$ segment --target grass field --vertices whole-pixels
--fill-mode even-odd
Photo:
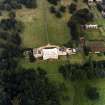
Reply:
[[[101,35],[101,34],[100,30],[93,30],[89,29],[91,30],[85,30],[85,35],[84,35],[87,40],[104,40],[105,36]]]
[[[105,82],[105,79],[97,79],[99,80],[95,79],[97,80],[90,80],[78,81],[78,83],[74,83],[75,91],[76,92],[75,99],[75,104],[73,105],[104,105],[105,103],[105,84],[104,86]],[[85,94],[85,88],[88,86],[86,85],[94,86],[92,87],[97,87],[99,94],[100,92],[100,96],[99,100],[93,101],[92,101],[88,99],[87,98]]]
[[[25,26],[24,32],[22,36],[23,42],[23,46],[28,47],[36,47],[47,44],[47,43],[63,45],[67,43],[70,39],[70,33],[68,28],[67,25],[66,21],[65,16],[61,19],[56,18],[53,14],[51,14],[49,10],[49,6],[50,6],[46,0],[42,0],[41,2],[38,0],[38,8],[34,10],[30,10],[24,9],[22,11],[20,10],[17,11],[17,19],[22,20],[24,22],[24,26]]]

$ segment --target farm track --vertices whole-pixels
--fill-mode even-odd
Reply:
[[[46,39],[47,43],[50,43],[49,38],[48,26],[48,22],[47,9],[47,1],[46,0],[42,0],[43,2],[43,13],[44,25],[44,32]]]

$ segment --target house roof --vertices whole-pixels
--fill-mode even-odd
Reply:
[[[88,44],[87,44],[90,49],[91,52],[105,52],[105,42],[101,41],[103,42],[99,41],[90,41],[92,42],[88,42]]]
[[[49,49],[42,49],[43,56],[43,60],[52,59],[58,59],[58,49],[56,48],[53,48]]]

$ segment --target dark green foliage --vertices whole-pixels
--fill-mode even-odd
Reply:
[[[59,10],[64,13],[65,11],[66,13],[66,7],[65,6],[61,6]]]
[[[70,27],[72,38],[72,40],[76,40],[78,43],[79,37],[79,35],[81,35],[80,29],[78,23],[75,21],[69,21],[68,24],[69,28]]]
[[[74,0],[74,2],[78,2],[78,0]]]
[[[101,5],[102,4],[97,3],[97,5],[96,5],[98,10],[101,12],[103,9]]]
[[[83,34],[81,30],[80,31],[80,26],[81,24],[85,24],[93,20],[93,18],[94,18],[92,13],[87,9],[81,9],[79,10],[74,14],[73,15],[68,23],[68,25],[71,31],[70,30],[72,38],[72,39],[76,41],[77,42],[79,42],[79,37]]]
[[[71,3],[71,5],[69,7],[69,11],[70,13],[74,13],[77,9],[77,5],[75,3]]]
[[[59,1],[60,3],[60,0],[48,0],[48,2],[54,5],[57,5]]]
[[[60,96],[61,94],[59,85],[55,85],[48,80],[47,73],[42,69],[38,68],[38,70],[37,71],[32,69],[26,70],[24,69],[20,70],[21,72],[16,73],[16,71],[11,71],[13,72],[8,71],[4,72],[2,76],[2,80],[4,88],[4,90],[8,95],[10,97],[10,101],[14,99],[14,97],[15,97],[19,96],[21,100],[21,105],[39,105],[43,103],[43,105],[51,105],[55,104],[58,105],[61,103],[59,102]]]
[[[13,9],[21,9],[22,7],[23,4],[26,8],[36,8],[37,7],[37,3],[36,2],[38,1],[34,0],[4,0],[0,5],[0,9],[3,10],[8,10],[9,11]]]
[[[63,14],[61,13],[65,12],[65,8],[64,7],[60,8],[57,8],[53,6],[50,7],[50,12],[54,14],[57,18],[61,18]]]
[[[61,18],[62,17],[62,13],[60,11],[56,11],[55,17],[56,15],[57,18]]]
[[[72,65],[73,64],[65,65],[60,67],[59,72],[63,75],[65,79],[74,80],[72,81],[77,80],[89,79],[100,78],[104,78],[105,76],[105,61],[95,62],[91,61],[91,58],[88,62],[82,65],[76,65],[78,64]]]
[[[5,19],[2,19],[0,22],[0,40],[3,40],[0,43],[0,69],[4,70],[7,69],[14,69],[12,68],[17,67],[17,63],[18,59],[21,54],[21,49],[20,44],[21,46],[21,40],[20,35],[22,31],[22,28],[23,30],[22,24],[15,19],[15,14],[11,12],[9,15],[9,18]]]
[[[87,98],[89,98],[91,100],[98,100],[99,98],[99,94],[97,90],[97,88],[93,87],[88,87],[86,90],[86,94]]]
[[[74,20],[78,21],[79,24],[86,24],[88,22],[93,20],[93,15],[88,9],[84,8],[85,9],[81,9],[76,12],[72,17],[72,20]]]
[[[56,8],[53,6],[50,7],[50,12],[52,13],[56,13]]]
[[[85,46],[83,46],[84,53],[86,56],[89,55],[90,48]]]

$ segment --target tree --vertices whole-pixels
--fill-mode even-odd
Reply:
[[[14,102],[16,97],[18,97],[18,102],[20,98],[21,102],[21,105],[39,105],[43,103],[43,105],[51,105],[55,104],[56,105],[60,105],[60,98],[62,95],[62,91],[60,91],[61,89],[60,90],[61,85],[50,82],[48,78],[47,74],[43,69],[39,68],[37,69],[39,70],[30,69],[26,70],[21,68],[20,72],[16,72],[14,69],[12,72],[8,71],[5,71],[2,76],[2,81],[4,82],[3,85],[5,89],[5,91],[8,95],[10,98],[9,100],[12,102]]]
[[[77,45],[78,45],[79,39],[79,38],[83,33],[83,31],[81,31],[81,27],[80,26],[81,24],[85,24],[91,21],[93,21],[94,16],[93,15],[88,9],[84,8],[85,9],[81,9],[75,12],[75,14],[73,14],[68,23],[68,27],[70,28],[71,35],[73,40],[74,40]]]
[[[1,10],[5,10],[10,11],[13,9],[21,9],[23,4],[26,8],[36,8],[37,6],[37,1],[35,0],[3,0],[1,3],[0,8]]]
[[[54,5],[57,5],[59,1],[60,3],[60,0],[48,0],[48,2]]]
[[[69,7],[69,11],[70,13],[74,13],[77,9],[77,5],[75,3],[71,3],[71,5]]]
[[[101,5],[102,4],[97,3],[96,5],[98,10],[101,12],[103,9]]]
[[[87,8],[83,8],[85,9],[81,9],[74,14],[74,18],[77,19],[80,24],[84,24],[90,21],[93,21],[94,16],[93,15]]]
[[[62,13],[60,11],[56,11],[55,17],[56,15],[57,18],[61,18],[62,17]]]
[[[91,100],[98,100],[99,98],[99,92],[98,92],[96,87],[88,87],[87,91],[86,89],[86,94],[87,98],[89,98]]]
[[[57,9],[53,6],[50,7],[50,12],[52,13],[56,13],[57,10],[55,10]]]
[[[61,6],[60,9],[60,11],[64,13],[66,11],[66,7],[65,6]]]

